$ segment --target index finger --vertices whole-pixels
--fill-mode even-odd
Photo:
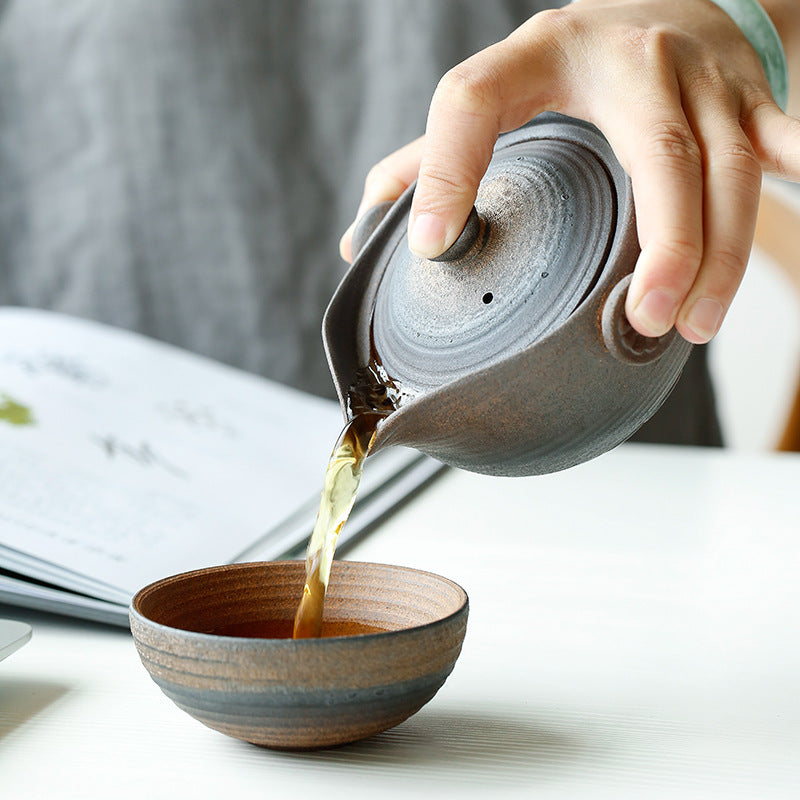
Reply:
[[[354,220],[340,239],[340,256],[349,263],[352,259],[352,238],[356,225],[365,212],[382,202],[396,200],[417,177],[424,142],[423,137],[419,137],[383,159],[372,167],[366,178],[363,194]]]

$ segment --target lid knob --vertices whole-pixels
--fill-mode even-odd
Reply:
[[[452,262],[462,258],[478,243],[482,246],[488,238],[489,231],[487,220],[479,215],[475,207],[473,206],[462,231],[456,240],[444,253],[430,260],[437,262]]]

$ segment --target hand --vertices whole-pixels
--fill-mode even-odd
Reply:
[[[643,335],[661,336],[674,325],[686,340],[705,344],[717,332],[743,276],[752,243],[763,171],[794,180],[800,179],[800,122],[784,115],[775,103],[757,54],[729,16],[708,0],[584,0],[560,10],[538,13],[504,40],[464,61],[442,78],[431,103],[425,136],[386,158],[369,172],[359,214],[381,200],[394,199],[417,177],[418,181],[409,221],[409,245],[419,256],[436,257],[449,247],[463,228],[499,133],[517,128],[543,111],[551,110],[592,122],[603,132],[632,181],[641,251],[625,307],[632,326]],[[778,26],[792,66],[791,44],[800,38],[800,15],[789,10],[796,0],[765,0],[777,8]],[[348,259],[351,228],[342,240],[342,255]]]

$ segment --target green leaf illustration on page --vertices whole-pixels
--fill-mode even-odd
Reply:
[[[4,421],[14,425],[35,425],[36,421],[34,417],[31,409],[22,404],[17,402],[8,395],[4,393],[0,393],[0,421]]]

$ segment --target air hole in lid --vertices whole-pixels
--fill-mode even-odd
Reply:
[[[482,300],[484,304],[488,304],[492,302],[493,300],[493,295],[491,292],[487,292],[483,295]]]

